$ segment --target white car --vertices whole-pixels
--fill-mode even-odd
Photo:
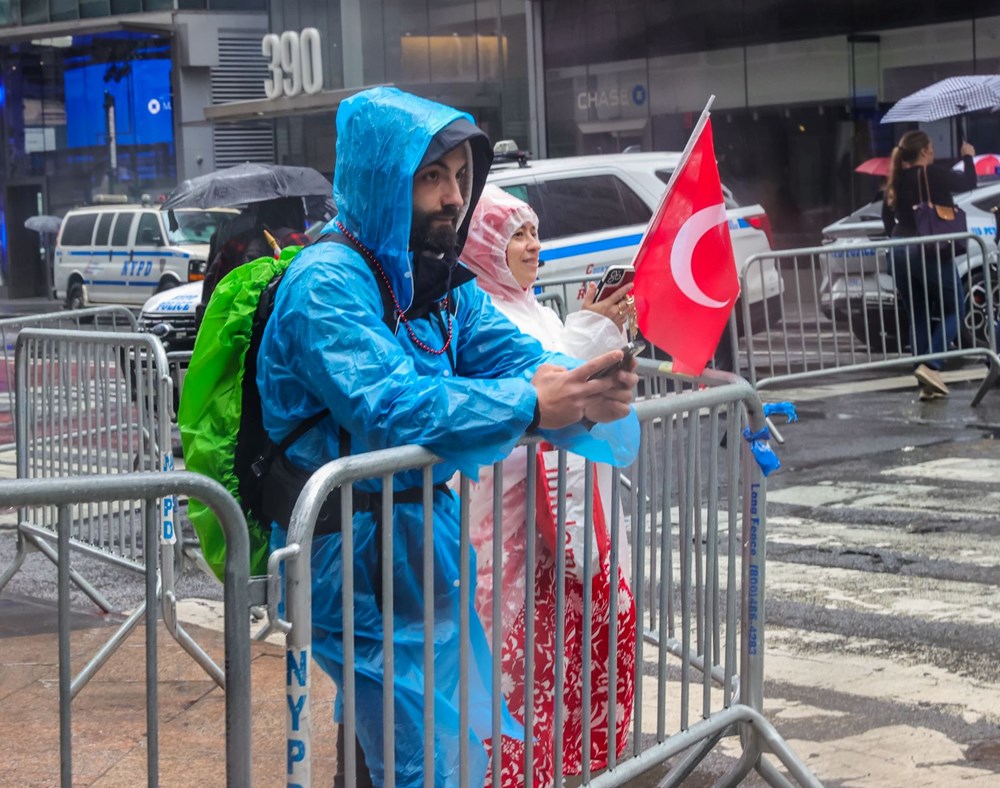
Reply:
[[[539,216],[541,243],[539,286],[554,278],[579,277],[579,282],[599,276],[610,265],[631,263],[643,233],[680,158],[680,153],[653,152],[570,157],[526,162],[526,166],[493,166],[487,181],[530,203]],[[739,206],[728,189],[723,188],[737,269],[741,273],[751,255],[770,251],[770,222],[760,205]],[[187,326],[190,297],[197,289],[200,298],[201,283],[176,289],[177,298],[155,297],[144,305],[140,321],[147,330],[154,330],[177,348],[193,341],[193,336],[172,340],[173,335]],[[763,327],[766,308],[769,326],[780,320],[781,279],[775,262],[766,260],[759,275],[751,277],[741,298],[749,298],[752,326]],[[578,308],[583,296],[579,291],[577,301],[566,305],[570,312]]]
[[[600,274],[610,265],[631,263],[645,229],[680,158],[680,153],[650,152],[567,157],[494,167],[487,181],[528,202],[539,216],[541,246],[539,283],[542,287],[547,280],[579,276],[580,282]],[[728,189],[723,188],[737,271],[742,274],[749,256],[770,251],[770,223],[761,205],[739,206]],[[771,325],[780,318],[781,276],[774,261],[765,261],[760,275],[751,276],[741,297],[749,300],[753,326],[763,325],[762,314],[766,307]],[[575,302],[566,305],[570,312],[578,308],[584,294],[580,289]]]
[[[223,209],[213,210],[180,209],[163,213],[154,205],[119,204],[109,203],[70,210],[62,221],[56,245],[54,266],[56,294],[70,310],[100,304],[142,305],[151,295],[203,277],[206,269],[210,239],[219,223],[237,212]]]
[[[874,201],[823,229],[824,242],[852,247],[831,252],[822,259],[823,276],[820,299],[825,312],[847,324],[848,318],[844,306],[849,304],[855,312],[863,303],[869,312],[868,323],[872,325],[894,324],[894,320],[882,321],[879,310],[889,315],[896,300],[895,286],[890,272],[886,252],[866,245],[867,240],[885,239],[881,201]],[[1000,181],[992,181],[970,191],[954,195],[955,204],[965,212],[968,230],[983,240],[990,265],[989,288],[981,249],[977,243],[969,243],[968,253],[955,256],[956,268],[965,285],[966,310],[965,327],[976,341],[986,341],[989,334],[987,305],[991,293],[995,318],[1000,316],[1000,278],[997,271],[997,212],[1000,207]],[[853,313],[849,321],[852,326],[864,326],[864,317]],[[897,346],[894,336],[889,345]]]

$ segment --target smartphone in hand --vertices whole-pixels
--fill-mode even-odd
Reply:
[[[634,356],[639,354],[645,349],[646,345],[645,341],[638,340],[630,342],[621,348],[624,354],[621,361],[607,366],[589,376],[588,381],[604,378],[613,374],[627,364]]]
[[[608,267],[598,282],[595,297],[595,304],[609,297],[620,289],[632,283],[635,276],[635,269],[630,265],[614,265]]]

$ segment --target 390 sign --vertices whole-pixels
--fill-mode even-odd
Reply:
[[[318,29],[309,27],[300,32],[286,31],[280,34],[269,33],[263,37],[261,50],[264,57],[269,59],[268,66],[271,76],[264,80],[265,93],[268,99],[274,99],[283,96],[293,97],[301,93],[314,94],[321,90],[323,80],[320,35]]]

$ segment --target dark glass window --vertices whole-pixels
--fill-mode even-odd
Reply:
[[[209,0],[209,10],[217,11],[222,10],[242,11],[255,10],[262,10],[266,8],[265,0]]]
[[[996,214],[1000,211],[1000,194],[995,193],[985,198],[973,202],[973,204],[977,209]]]
[[[647,224],[653,214],[644,201],[630,188],[623,182],[615,178],[624,207],[627,219],[629,224]]]
[[[111,243],[112,247],[126,247],[128,244],[129,233],[133,223],[134,214],[130,213],[120,213],[114,227]]]
[[[140,217],[136,238],[136,246],[147,246],[162,245],[163,241],[161,226],[157,216],[151,213],[143,213]]]
[[[525,202],[529,202],[528,191],[530,187],[526,184],[511,184],[509,185],[504,185],[502,189],[517,198]]]
[[[109,0],[79,0],[79,13],[81,18],[105,17],[110,15],[110,7]]]
[[[60,243],[64,246],[90,246],[97,217],[95,213],[85,213],[71,216],[65,220]]]
[[[139,12],[143,10],[141,0],[111,0],[111,8],[112,14],[122,14],[126,13]]]
[[[29,24],[47,22],[49,21],[49,12],[47,0],[21,0],[21,23],[25,25]]]
[[[627,210],[622,194],[627,187],[611,174],[543,181],[538,186],[545,216],[540,237],[556,238],[626,226],[637,223]],[[640,219],[639,223],[647,222],[651,213],[646,209],[644,218]]]
[[[98,222],[96,235],[94,241],[94,245],[99,247],[108,245],[109,234],[115,214],[111,212],[101,214]]]
[[[60,21],[78,19],[80,16],[80,8],[77,0],[50,0],[50,10],[49,12],[51,21]]]

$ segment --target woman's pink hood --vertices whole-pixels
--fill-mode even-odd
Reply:
[[[507,245],[519,227],[528,222],[538,226],[538,216],[528,204],[493,185],[487,185],[483,191],[473,215],[464,249],[461,258],[467,267],[476,274],[478,285],[496,299],[507,301],[534,301],[534,294],[531,288],[526,291],[519,285],[507,266],[506,255]]]

